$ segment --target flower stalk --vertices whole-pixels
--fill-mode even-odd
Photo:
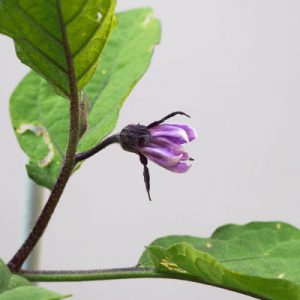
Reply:
[[[115,135],[109,136],[109,137],[103,140],[98,144],[94,147],[85,152],[80,153],[76,155],[75,160],[75,164],[79,163],[79,162],[87,159],[96,154],[108,146],[115,143],[119,143],[119,134],[117,134]]]

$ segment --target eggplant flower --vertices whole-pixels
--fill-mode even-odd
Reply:
[[[148,129],[150,133],[150,138],[149,142],[139,147],[139,151],[144,155],[150,160],[159,165],[171,171],[179,173],[184,173],[192,166],[187,162],[190,158],[188,152],[184,149],[183,144],[190,142],[196,138],[196,134],[194,130],[187,125],[173,124],[161,124]]]
[[[183,146],[186,143],[193,141],[197,137],[195,130],[188,125],[174,124],[167,124],[162,122],[178,114],[189,116],[182,112],[174,112],[160,120],[152,123],[147,126],[141,125],[128,125],[120,132],[120,143],[124,150],[136,153],[140,156],[140,160],[144,167],[144,180],[149,198],[151,201],[150,192],[150,178],[149,171],[147,167],[148,159],[161,166],[173,172],[180,173],[186,172],[191,166],[188,162],[193,160]]]

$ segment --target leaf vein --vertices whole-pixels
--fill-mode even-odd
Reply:
[[[86,0],[88,1],[85,1],[81,8],[67,21],[65,23],[66,27],[67,26],[74,20],[81,15],[82,12],[90,1],[91,0]]]
[[[67,75],[67,71],[65,70],[54,60],[46,53],[44,52],[39,48],[35,45],[30,42],[31,41],[26,38],[20,38],[17,40],[22,41],[28,44],[42,56],[50,62],[61,71]]]
[[[62,45],[62,41],[59,39],[54,35],[45,27],[41,24],[32,16],[19,4],[19,0],[18,3],[18,5],[21,13],[22,12],[24,16],[25,17],[26,17],[33,23],[37,25],[50,37],[60,44]]]

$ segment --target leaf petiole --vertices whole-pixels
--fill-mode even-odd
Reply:
[[[216,287],[223,288],[221,285],[213,284],[200,280],[198,278],[178,273],[166,273],[157,271],[155,268],[148,268],[133,267],[129,268],[117,268],[113,269],[93,270],[85,270],[63,271],[21,271],[20,274],[27,279],[32,282],[70,282],[93,281],[107,280],[130,279],[154,278],[161,279],[173,279],[182,280],[200,283]],[[227,288],[228,290],[256,298],[262,300],[272,300],[269,298],[264,298],[256,294],[251,292],[247,293],[238,289],[233,289]]]

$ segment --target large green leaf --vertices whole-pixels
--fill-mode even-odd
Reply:
[[[84,136],[79,145],[79,150],[83,151],[97,144],[100,140],[114,129],[118,118],[119,111],[124,101],[139,80],[146,71],[150,63],[155,46],[160,42],[160,23],[154,16],[152,8],[143,8],[117,14],[118,26],[114,31],[104,52],[99,66],[94,78],[90,83],[86,90],[90,99],[89,122],[89,130]]]
[[[49,82],[62,94],[69,96],[68,66],[66,56],[66,45],[68,44],[69,50],[72,57],[78,86],[79,90],[85,86],[95,71],[98,58],[104,47],[114,24],[114,16],[115,0],[0,0],[0,32],[13,38],[15,42],[17,54],[21,61],[43,76]],[[67,43],[63,37],[66,31],[67,39]]]
[[[8,268],[0,258],[0,300],[57,300],[64,299],[70,296],[64,296],[54,292],[41,288],[31,285],[31,283],[24,278],[20,276],[11,273]]]
[[[131,90],[147,69],[151,59],[154,47],[160,41],[160,25],[158,20],[154,18],[152,9],[146,8],[118,14],[118,23],[103,53],[95,75],[86,87],[89,103],[88,128],[79,145],[79,151],[86,150],[99,142],[115,128],[119,111],[125,99]],[[11,119],[20,145],[30,159],[27,169],[30,177],[39,184],[51,189],[56,181],[67,145],[69,120],[68,103],[61,97],[53,93],[45,81],[34,72],[30,72],[16,89],[11,98],[10,105]]]
[[[227,225],[220,228],[209,238],[202,238],[187,236],[171,236],[158,239],[147,248],[140,260],[140,266],[145,267],[154,267],[158,271],[175,278],[197,281],[252,295],[260,299],[285,300],[300,300],[300,230],[287,224],[279,222],[257,223],[241,226],[237,225]]]

